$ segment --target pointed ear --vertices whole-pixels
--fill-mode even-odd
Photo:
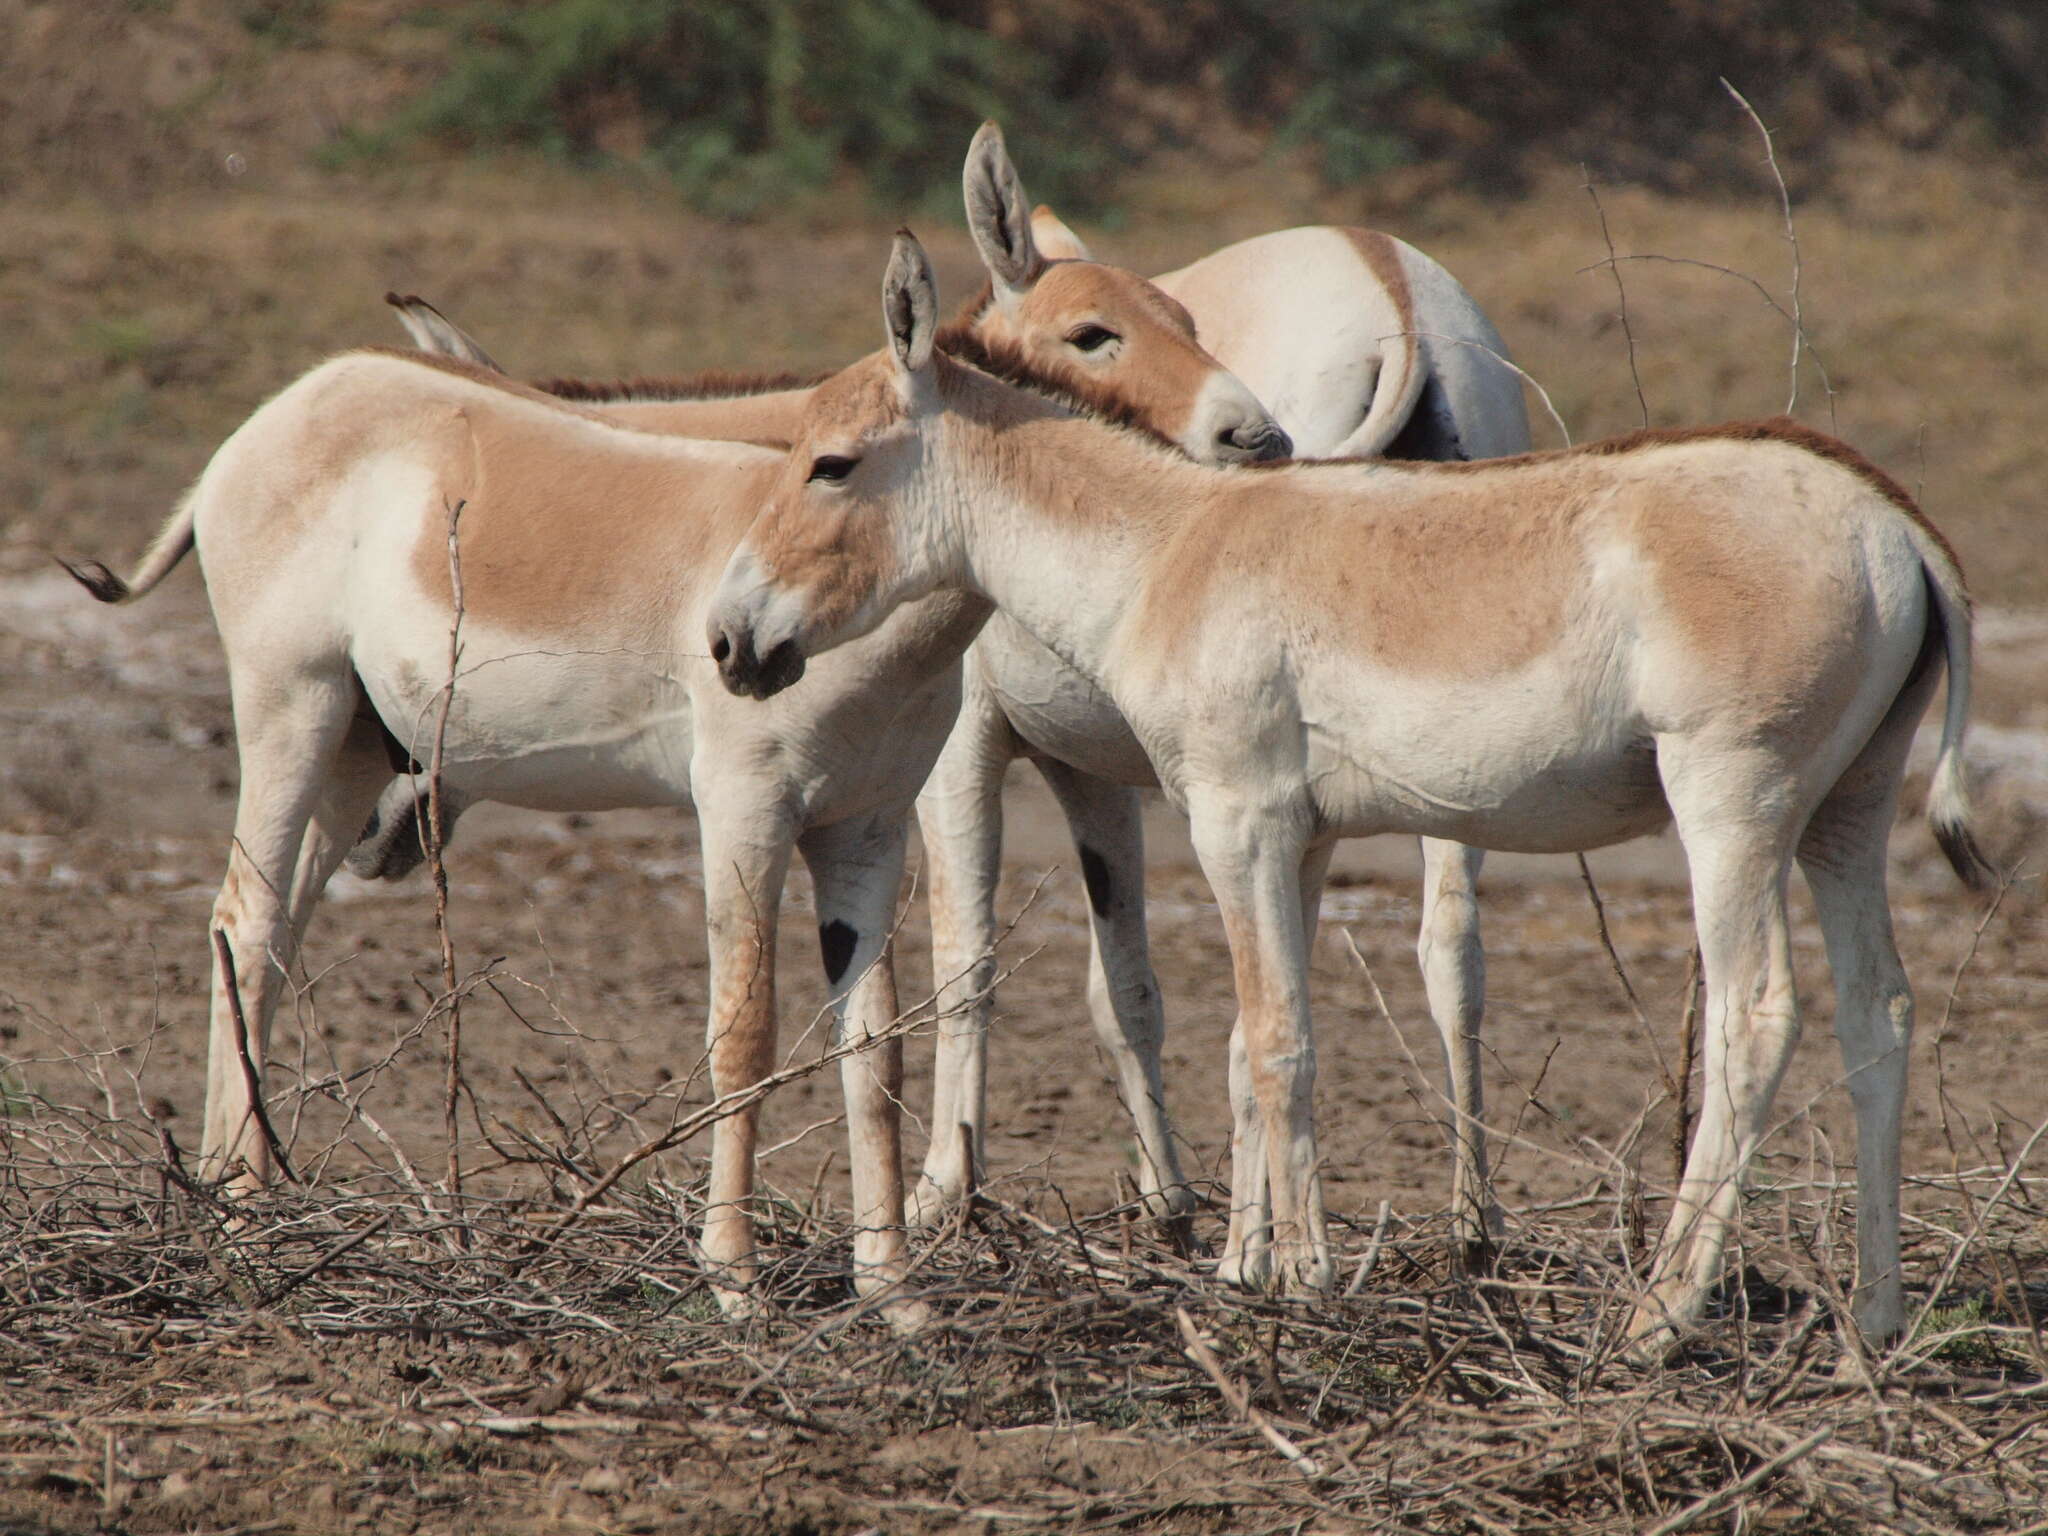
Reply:
[[[883,285],[883,310],[890,349],[900,375],[907,379],[923,372],[930,364],[937,324],[938,296],[930,262],[920,242],[907,230],[897,231]]]
[[[1029,226],[1040,255],[1045,261],[1068,260],[1091,261],[1095,259],[1086,245],[1046,204],[1040,204],[1033,211]]]
[[[984,123],[971,142],[963,172],[963,189],[967,221],[971,234],[998,292],[1014,293],[1030,286],[1045,264],[1035,244],[1023,184],[1008,156],[1000,127],[992,121]]]
[[[506,371],[470,336],[419,296],[386,292],[385,302],[396,310],[399,322],[420,350],[451,356],[499,373]]]

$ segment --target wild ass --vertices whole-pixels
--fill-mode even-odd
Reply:
[[[702,602],[780,454],[757,445],[656,436],[623,424],[768,437],[808,390],[777,380],[711,379],[717,399],[613,402],[602,413],[464,364],[367,351],[324,364],[265,405],[221,448],[129,583],[94,565],[73,572],[105,602],[142,596],[198,543],[229,662],[244,769],[235,843],[214,924],[229,940],[259,1078],[280,983],[328,877],[369,823],[368,873],[403,863],[416,783],[393,770],[416,757],[444,684],[451,605],[445,508],[460,503],[464,662],[450,713],[443,779],[450,810],[483,798],[562,809],[697,802],[702,829],[714,989],[708,1026],[714,1091],[744,1091],[768,1072],[774,1043],[773,934],[792,846],[814,871],[823,953],[845,1040],[866,1040],[896,1012],[889,970],[873,966],[893,916],[906,815],[955,715],[958,657],[988,611],[976,600],[936,598],[834,667],[831,689],[770,719],[734,706],[701,663]],[[1239,457],[1286,449],[1263,409],[1178,328],[1137,317],[1130,338],[1138,385],[1167,380],[1136,400],[1096,397]],[[901,1057],[894,1041],[843,1066],[856,1171],[856,1279],[870,1292],[901,1273],[902,1176],[894,1111]],[[270,1160],[251,1111],[225,980],[215,977],[204,1154],[211,1170],[261,1180]],[[704,1249],[731,1303],[754,1273],[750,1195],[756,1110],[718,1123]],[[399,304],[436,347],[488,354],[428,306]],[[1030,368],[1014,348],[989,350],[963,331],[953,342],[992,367]],[[1142,280],[1105,268],[1103,299]]]
[[[1837,1026],[1858,1125],[1858,1323],[1876,1337],[1903,1323],[1898,1245],[1899,1131],[1914,1002],[1890,932],[1884,857],[1910,739],[1946,664],[1949,693],[1928,811],[1938,839],[1966,880],[1980,876],[1961,765],[1970,676],[1970,608],[1953,554],[1898,484],[1844,445],[1788,420],[1634,436],[1584,448],[1471,465],[1301,461],[1260,471],[1198,467],[1049,393],[1017,388],[933,353],[933,282],[921,247],[900,235],[883,286],[889,345],[816,392],[800,438],[720,585],[706,636],[729,688],[770,693],[910,600],[953,589],[984,595],[1115,700],[1190,826],[1230,940],[1244,1051],[1233,1055],[1233,1219],[1222,1272],[1318,1292],[1332,1281],[1312,1116],[1314,1056],[1306,991],[1305,921],[1335,838],[1397,830],[1494,848],[1551,852],[1600,847],[1674,822],[1688,853],[1707,992],[1702,1115],[1632,1335],[1690,1326],[1718,1278],[1740,1185],[1799,1029],[1785,903],[1792,860],[1806,872],[1838,987]]]
[[[970,1186],[985,1142],[987,1063],[1002,843],[1001,786],[1010,761],[1025,756],[1039,768],[1069,821],[1090,904],[1093,938],[1089,982],[1090,1015],[1137,1123],[1142,1191],[1176,1214],[1190,1205],[1166,1116],[1140,1103],[1160,1092],[1164,1017],[1146,939],[1139,788],[1157,783],[1150,762],[1109,698],[999,611],[968,654],[959,721],[918,803],[933,917],[934,975],[949,979],[936,1050],[931,1138],[911,1209],[927,1221]],[[1413,246],[1374,231],[1320,227],[1283,230],[1236,243],[1155,281],[1207,351],[1254,390],[1304,457],[1480,458],[1522,453],[1531,445],[1520,380],[1493,325],[1453,276]],[[1070,321],[1056,329],[1062,286],[1084,283],[1094,257],[1045,206],[1032,212],[998,130],[989,124],[974,139],[963,176],[968,225],[990,277],[977,328],[1048,360],[1075,343],[1092,343],[1091,368],[1130,371],[1120,328],[1069,302]],[[1475,1259],[1492,1221],[1478,1043],[1485,985],[1475,890],[1480,852],[1425,838],[1418,958],[1446,1059],[1454,1151],[1451,1211],[1458,1259]]]

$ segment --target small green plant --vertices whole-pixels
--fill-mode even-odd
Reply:
[[[114,367],[143,362],[156,346],[156,337],[148,320],[140,316],[107,315],[90,318],[82,325],[79,340],[80,350],[94,354]]]
[[[1916,1336],[1916,1340],[1939,1340],[1932,1355],[1951,1364],[1965,1367],[1994,1368],[2004,1363],[2003,1353],[1991,1329],[1993,1321],[1987,1298],[1974,1296],[1951,1305],[1934,1307],[1928,1314]]]

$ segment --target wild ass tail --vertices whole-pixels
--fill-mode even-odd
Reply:
[[[146,595],[195,547],[194,522],[197,485],[185,494],[143,558],[134,575],[125,580],[99,561],[74,562],[58,557],[58,563],[100,602],[111,604],[124,603]]]
[[[1409,421],[1421,397],[1427,373],[1418,335],[1404,331],[1382,339],[1383,352],[1373,396],[1362,423],[1325,455],[1332,458],[1361,458],[1382,456]]]
[[[1996,870],[1977,843],[1971,824],[1973,814],[1965,772],[1963,750],[1971,688],[1972,664],[1972,615],[1961,574],[1950,553],[1916,522],[1911,529],[1935,608],[1930,620],[1940,628],[1948,676],[1941,737],[1925,812],[1935,838],[1959,878],[1971,889],[1982,889],[1995,882]]]

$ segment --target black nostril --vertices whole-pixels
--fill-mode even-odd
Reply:
[[[726,635],[720,634],[713,643],[711,650],[712,659],[716,662],[721,664],[725,662],[731,653],[731,643]]]

